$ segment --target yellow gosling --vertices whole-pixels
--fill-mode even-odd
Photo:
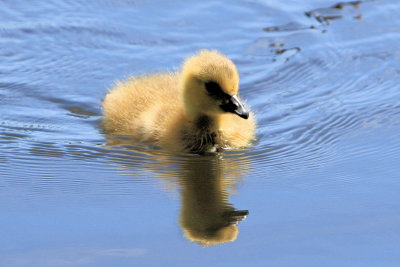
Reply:
[[[225,149],[247,147],[254,138],[255,124],[254,115],[245,108],[238,94],[239,80],[238,72],[233,62],[223,55],[215,51],[202,50],[197,54],[187,59],[183,65],[181,72],[160,74],[138,77],[133,77],[124,82],[118,82],[114,89],[107,94],[103,103],[104,113],[103,126],[107,134],[130,137],[135,141],[159,146],[169,150],[195,152],[201,153],[218,151]]]

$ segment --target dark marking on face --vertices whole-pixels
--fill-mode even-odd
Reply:
[[[218,83],[213,81],[210,81],[205,83],[205,87],[207,91],[208,95],[219,102],[219,107],[220,107],[222,111],[236,114],[245,119],[249,118],[249,112],[248,112],[240,101],[237,94],[232,96],[224,92],[223,90]]]
[[[210,81],[205,83],[205,87],[207,91],[208,95],[215,99],[219,100],[223,100],[228,99],[231,97],[230,95],[224,92],[218,83],[213,81]]]

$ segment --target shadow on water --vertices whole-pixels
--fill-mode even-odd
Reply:
[[[290,23],[274,26],[264,27],[262,30],[269,33],[270,37],[275,35],[279,36],[283,33],[287,32],[291,33],[295,32],[312,30],[313,31],[317,31],[321,33],[326,33],[328,27],[331,23],[334,20],[350,18],[360,20],[362,20],[363,17],[359,8],[360,5],[375,0],[366,1],[362,1],[340,2],[326,8],[319,8],[304,12],[305,16],[311,19],[310,23],[288,22]],[[295,56],[302,50],[300,46],[296,46],[286,47],[286,44],[281,41],[274,41],[268,43],[269,52],[276,56],[284,55],[286,61],[288,61]],[[264,41],[261,39],[259,43],[255,46],[262,46]],[[271,61],[277,61],[276,57]]]
[[[234,152],[225,154],[211,154],[207,155],[185,154],[173,155],[164,151],[144,149],[131,145],[129,140],[109,138],[108,148],[117,153],[121,149],[122,154],[113,158],[119,164],[126,174],[135,176],[145,168],[154,176],[161,178],[166,183],[167,188],[179,191],[181,198],[180,225],[186,238],[204,246],[208,246],[235,241],[239,232],[237,224],[246,218],[249,213],[249,210],[237,210],[228,200],[235,187],[249,171],[249,165],[245,157]],[[134,158],[124,157],[124,152],[131,153],[136,150],[141,152],[135,154]]]
[[[330,7],[326,8],[320,8],[305,12],[305,15],[310,18],[314,18],[320,23],[324,25],[329,25],[332,20],[340,19],[346,17],[351,17],[355,19],[362,19],[362,15],[359,10],[359,5],[368,1],[354,1],[350,2],[340,2]]]
[[[355,1],[351,2],[340,2],[330,7],[326,8],[319,8],[305,12],[304,15],[310,18],[314,19],[320,24],[316,25],[313,24],[309,25],[304,25],[292,22],[284,25],[268,27],[263,28],[264,31],[269,32],[276,32],[295,31],[313,29],[320,30],[321,32],[325,32],[325,29],[321,28],[321,26],[326,26],[330,24],[332,20],[335,20],[349,17],[360,20],[362,19],[362,15],[359,9],[360,5],[369,1]]]

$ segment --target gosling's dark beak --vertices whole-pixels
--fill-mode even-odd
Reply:
[[[241,117],[245,119],[248,119],[249,115],[249,113],[245,108],[236,95],[233,95],[228,101],[228,102],[221,105],[220,104],[221,109],[225,111],[226,112],[230,112],[236,114]]]

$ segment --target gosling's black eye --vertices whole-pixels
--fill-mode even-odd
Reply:
[[[205,83],[205,87],[209,95],[213,97],[214,98],[219,99],[223,99],[229,96],[228,94],[224,93],[222,89],[221,88],[218,83],[211,81]]]

